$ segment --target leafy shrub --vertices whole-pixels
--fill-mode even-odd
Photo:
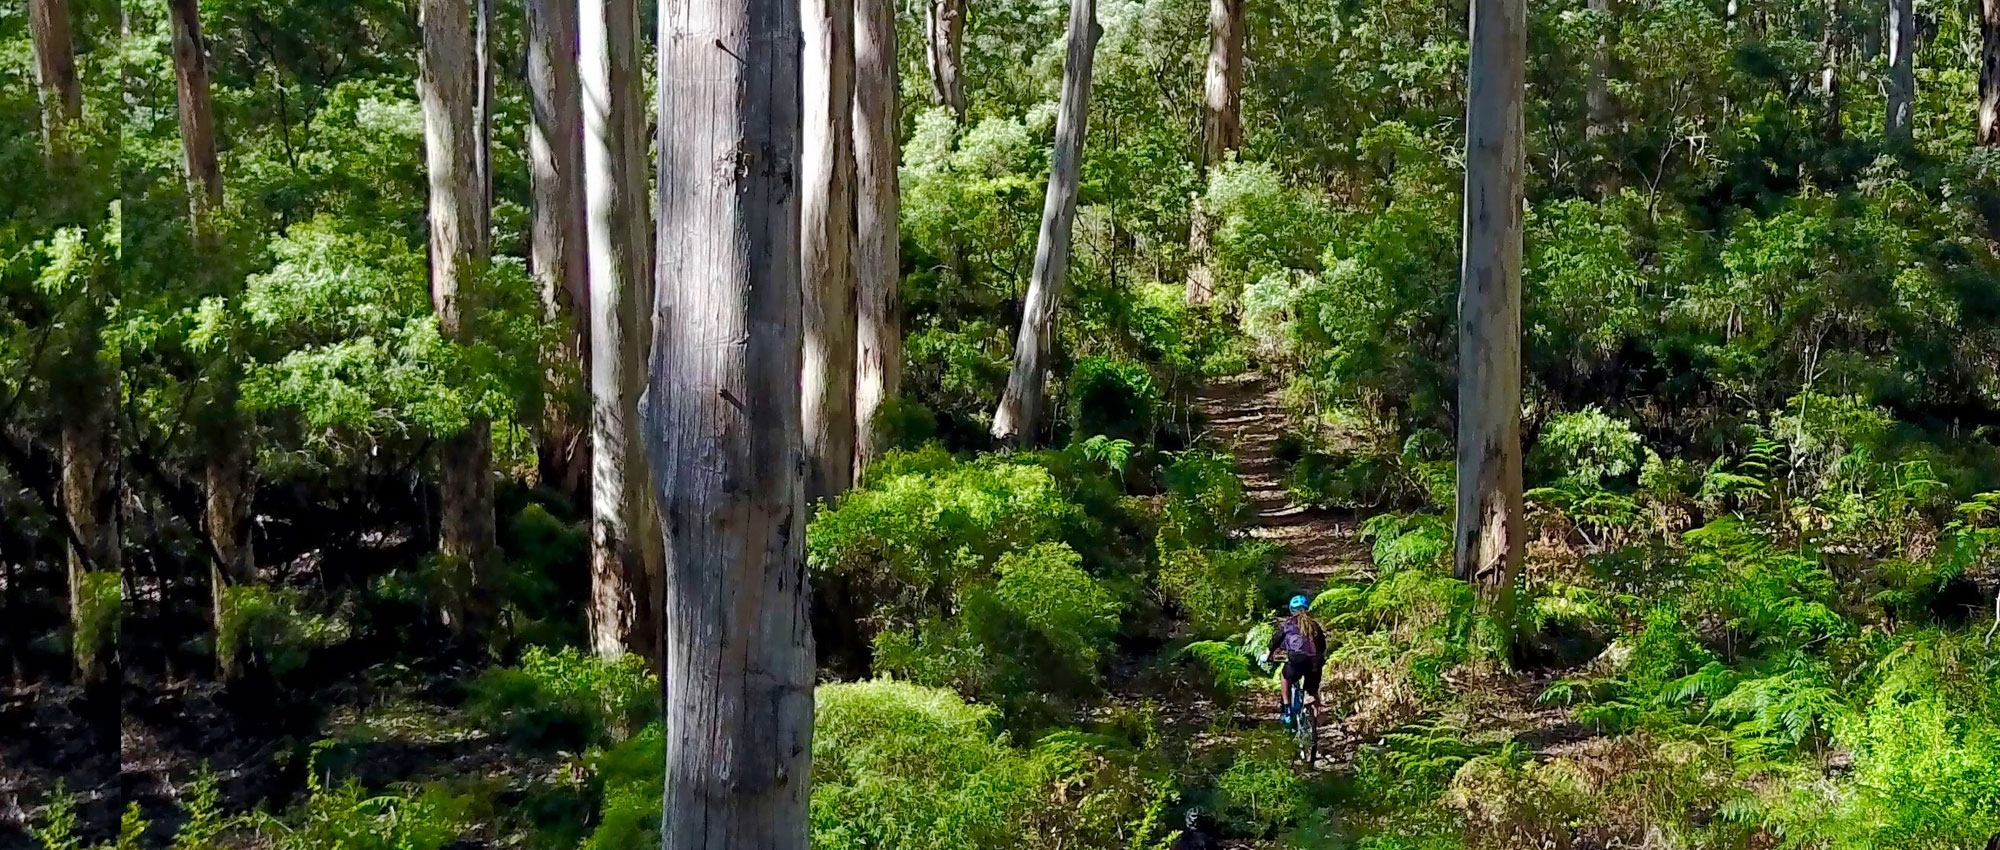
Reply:
[[[1042,543],[1025,552],[1002,555],[996,569],[1000,577],[996,594],[1001,603],[1054,646],[1059,654],[1085,669],[1093,668],[1119,626],[1120,603],[1080,567],[1080,557],[1064,543]]]
[[[1567,480],[1590,486],[1600,485],[1608,479],[1622,478],[1638,468],[1641,440],[1627,421],[1609,416],[1593,405],[1582,410],[1556,415],[1542,430],[1533,452],[1533,458],[1549,480]]]
[[[816,690],[811,827],[814,847],[836,850],[963,850],[1036,846],[1020,827],[1036,807],[1043,780],[1031,759],[999,741],[993,709],[967,704],[949,691],[889,681],[824,685]]]
[[[890,449],[916,449],[934,440],[938,434],[938,422],[932,411],[917,400],[901,396],[892,396],[881,402],[867,428],[877,445]]]
[[[1217,777],[1218,814],[1241,834],[1264,836],[1296,825],[1311,813],[1310,804],[1304,787],[1291,764],[1291,752],[1288,742],[1269,732],[1254,737],[1237,752],[1234,762]]]
[[[79,800],[77,795],[67,789],[65,781],[60,778],[50,791],[38,818],[39,824],[28,827],[28,834],[39,843],[44,850],[82,850],[82,838],[76,834],[80,817],[78,811]]]
[[[1219,546],[1227,542],[1251,520],[1253,509],[1229,455],[1203,450],[1189,450],[1179,454],[1161,473],[1167,497],[1163,500],[1159,547],[1163,552],[1185,547]]]
[[[592,767],[603,789],[596,826],[583,843],[584,850],[651,850],[660,846],[660,821],[662,809],[664,766],[664,732],[660,723],[654,721],[620,744],[593,757]]]
[[[484,724],[531,746],[611,742],[625,739],[660,711],[659,684],[642,657],[627,654],[611,660],[583,654],[571,646],[554,652],[535,646],[526,651],[518,667],[494,667],[473,682],[469,710]]]
[[[348,628],[342,620],[304,610],[301,592],[255,584],[242,584],[223,588],[216,646],[218,660],[225,670],[256,670],[278,677],[304,666],[312,650],[337,643],[347,638]]]
[[[1184,548],[1168,551],[1162,555],[1156,581],[1162,594],[1187,620],[1197,635],[1219,637],[1240,631],[1244,626],[1261,618],[1265,586],[1272,578],[1277,552],[1275,545],[1259,542],[1227,549]]]
[[[1066,385],[1072,432],[1078,434],[1101,434],[1143,443],[1152,441],[1160,408],[1164,401],[1162,390],[1144,365],[1133,361],[1094,356],[1080,359],[1072,368]]]
[[[1251,660],[1237,645],[1215,639],[1192,642],[1181,650],[1180,657],[1190,665],[1201,671],[1202,677],[1199,681],[1221,704],[1230,705],[1257,679],[1251,665]]]
[[[90,570],[82,572],[77,585],[78,598],[74,620],[73,650],[79,667],[86,670],[98,668],[109,653],[115,652],[120,638],[120,624],[122,616],[122,586],[120,572],[112,570]]]
[[[1090,538],[1091,523],[1082,509],[1069,499],[1048,469],[1028,461],[990,457],[962,463],[937,450],[917,453],[892,452],[879,463],[865,487],[848,493],[832,509],[819,512],[808,530],[808,559],[816,576],[840,576],[853,584],[859,596],[871,602],[877,617],[909,620],[950,611],[969,586],[989,580],[999,556],[1046,542],[1082,543]]]
[[[293,825],[267,814],[261,820],[262,837],[280,850],[443,850],[471,827],[460,801],[435,787],[413,796],[395,792],[371,794],[352,778],[336,785],[318,775],[316,746],[313,762],[308,765],[307,793]]]

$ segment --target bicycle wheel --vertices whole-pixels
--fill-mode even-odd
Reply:
[[[1316,762],[1317,737],[1316,723],[1311,708],[1301,707],[1293,720],[1293,731],[1298,749],[1299,758],[1310,769]]]

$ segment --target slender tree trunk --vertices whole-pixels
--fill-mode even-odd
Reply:
[[[492,24],[494,17],[494,0],[474,0],[473,42],[476,94],[473,119],[476,127],[475,174],[482,196],[479,214],[490,222],[493,194],[493,178],[491,138],[495,99],[494,63],[491,52]]]
[[[658,617],[652,591],[659,577],[661,546],[640,428],[639,403],[646,384],[645,352],[650,334],[649,214],[647,210],[645,104],[640,77],[640,15],[637,0],[583,0],[580,19],[584,133],[583,158],[588,215],[591,424],[592,454],[592,561],[589,621],[593,649],[605,657],[636,650],[657,661]]]
[[[856,198],[855,282],[857,302],[857,345],[855,407],[857,431],[855,475],[859,476],[868,462],[885,450],[873,423],[880,406],[899,391],[902,343],[900,294],[898,152],[898,80],[894,0],[855,0],[854,142]]]
[[[2000,146],[2000,0],[1982,0],[1980,21],[1981,45],[1981,66],[1979,80],[1979,95],[1977,143],[1986,146]]]
[[[1186,299],[1191,303],[1205,303],[1213,297],[1215,284],[1213,237],[1214,222],[1205,206],[1206,178],[1233,151],[1241,147],[1240,96],[1244,57],[1244,0],[1209,0],[1209,50],[1206,68],[1202,159],[1200,172],[1204,179],[1192,203],[1190,237],[1191,266],[1186,284]]]
[[[966,109],[962,83],[963,49],[962,41],[968,0],[926,0],[926,59],[932,85],[939,104],[950,109],[959,123],[964,123]]]
[[[1615,131],[1617,118],[1617,104],[1609,88],[1611,35],[1613,24],[1611,0],[1587,0],[1587,8],[1597,16],[1600,29],[1590,57],[1590,79],[1586,97],[1587,120],[1585,134],[1587,140],[1599,145]],[[1615,161],[1600,162],[1601,171],[1593,179],[1596,195],[1601,198],[1617,194],[1622,183],[1619,163]]]
[[[254,492],[253,451],[245,434],[245,425],[236,410],[238,372],[231,357],[214,375],[217,389],[198,425],[204,456],[204,520],[215,560],[210,573],[212,620],[219,640],[226,615],[225,588],[255,580],[255,560],[249,525]],[[189,181],[191,231],[198,256],[215,249],[217,235],[213,217],[223,203],[223,187],[217,156],[211,94],[197,0],[170,0],[169,7],[184,163]],[[219,672],[224,679],[234,678],[242,672],[234,650],[218,642]]]
[[[217,158],[212,102],[197,0],[171,0],[168,4],[173,41],[173,58],[176,75],[178,115],[186,171],[190,186],[191,219],[198,238],[207,235],[212,224],[212,213],[222,203],[223,187]]]
[[[1903,146],[1909,144],[1913,114],[1914,84],[1912,55],[1915,31],[1911,0],[1889,0],[1888,49],[1890,70],[1888,86],[1885,134],[1892,145]]]
[[[429,185],[431,299],[443,334],[458,342],[470,341],[479,311],[478,285],[489,255],[485,186],[481,184],[478,106],[481,75],[477,67],[472,10],[468,0],[420,0],[422,38],[421,69],[418,89],[426,123],[426,157]],[[484,592],[495,540],[490,425],[483,417],[474,417],[465,429],[440,441],[441,500],[440,551],[459,570],[443,617],[455,631],[463,631],[469,618],[484,614]]]
[[[1005,391],[995,413],[991,433],[995,439],[1031,443],[1038,429],[1054,317],[1066,276],[1077,197],[1080,162],[1085,140],[1094,49],[1101,32],[1095,17],[1095,0],[1072,0],[1068,31],[1068,48],[1059,106],[1051,170],[1032,273],[1016,344],[1014,362]]]
[[[72,634],[76,639],[73,652],[80,683],[96,686],[111,681],[116,634],[94,636],[84,628],[92,610],[90,572],[119,569],[121,554],[117,494],[119,439],[117,424],[117,372],[102,362],[99,323],[106,297],[106,275],[92,274],[88,289],[61,307],[67,315],[64,377],[54,386],[63,415],[59,435],[61,453],[60,504],[74,539],[66,546]],[[75,61],[68,0],[29,0],[29,24],[35,57],[45,155],[52,173],[59,181],[80,180],[77,126],[82,116],[82,88]],[[87,212],[77,193],[54,199],[57,221],[71,226]]]
[[[844,493],[853,481],[856,449],[854,396],[857,349],[857,314],[853,246],[855,239],[855,171],[853,123],[854,17],[853,0],[800,0],[804,31],[801,249],[804,303],[803,373],[801,387],[805,450],[808,460],[806,491],[809,505]]]
[[[74,57],[68,0],[29,0],[29,22],[35,57],[45,149],[49,158],[60,167],[74,152],[70,134],[82,114],[82,94]]]
[[[806,850],[814,650],[808,620],[801,405],[794,388],[802,371],[799,163],[802,116],[799,0],[672,0],[660,8],[659,281],[645,429],[669,552],[666,587],[665,766],[662,839],[665,850]]]
[[[581,395],[575,381],[589,372],[589,301],[582,176],[583,135],[577,65],[578,57],[577,4],[558,0],[529,0],[526,7],[528,84],[532,109],[528,143],[531,189],[530,267],[541,295],[545,315],[559,330],[555,344],[545,354],[547,399],[543,412],[538,452],[542,481],[572,498],[582,491],[589,445],[579,421]]]
[[[1830,143],[1839,143],[1844,133],[1842,114],[1843,105],[1839,66],[1843,56],[1842,15],[1840,0],[1825,0],[1824,7],[1826,20],[1821,49],[1820,89],[1823,101],[1822,135]]]
[[[1513,585],[1523,558],[1521,411],[1521,285],[1523,190],[1523,109],[1526,39],[1524,0],[1474,0],[1471,13],[1463,261],[1459,302],[1456,557],[1456,575],[1476,585],[1503,624],[1509,617]]]

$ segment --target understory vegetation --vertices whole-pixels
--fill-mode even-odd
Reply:
[[[1246,0],[1241,145],[1199,167],[1209,1],[1103,0],[1075,229],[1040,426],[1016,447],[992,438],[1037,249],[1064,52],[1064,2],[975,0],[964,34],[965,115],[931,102],[922,4],[898,4],[902,387],[869,424],[885,446],[852,489],[815,505],[804,536],[816,657],[809,829],[822,850],[1164,850],[1194,846],[1360,850],[1982,850],[2000,835],[2000,150],[1975,144],[1981,49],[1977,8],[1921,1],[1912,137],[1885,135],[1880,8],[1796,0],[1732,14],[1735,2],[1558,0],[1530,5],[1522,364],[1526,561],[1510,606],[1492,606],[1453,572],[1459,275],[1464,173],[1466,9],[1433,0]],[[590,639],[592,524],[589,487],[558,479],[546,423],[589,420],[589,400],[528,267],[531,102],[517,72],[499,74],[493,128],[493,256],[471,336],[441,332],[431,299],[415,12],[386,0],[203,0],[227,195],[205,248],[188,228],[166,0],[73,0],[91,146],[71,209],[52,211],[26,16],[0,9],[0,204],[22,212],[0,223],[0,656],[0,848],[379,850],[658,848],[667,747],[656,659],[597,654]],[[115,369],[120,569],[71,574],[61,475],[76,348],[87,330]],[[497,554],[475,591],[439,545],[440,445],[474,431],[491,435]],[[1278,680],[1264,653],[1279,606],[1297,592],[1328,632],[1319,762],[1303,765],[1277,722]],[[224,580],[202,496],[218,441],[251,454],[254,577]],[[1601,43],[1616,117],[1591,118],[1584,69]],[[521,4],[502,1],[494,55],[524,56]],[[84,323],[69,298],[108,274],[120,282]],[[100,660],[122,668],[108,687],[71,684]],[[1206,263],[1215,297],[1191,304],[1185,282]],[[1312,538],[1274,538],[1272,516],[1304,523]],[[1228,440],[1254,418],[1270,444]],[[484,604],[472,626],[442,613]]]

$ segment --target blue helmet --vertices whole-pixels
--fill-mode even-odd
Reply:
[[[1310,608],[1310,602],[1305,595],[1295,595],[1289,602],[1290,609],[1294,611],[1302,611]]]

